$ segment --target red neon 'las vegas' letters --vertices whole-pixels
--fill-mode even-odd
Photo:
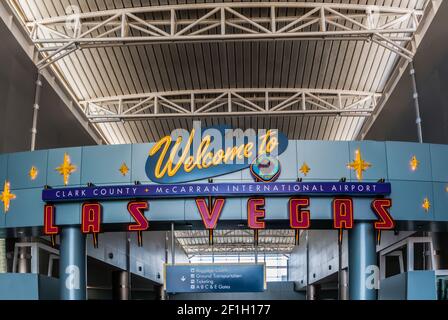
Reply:
[[[82,232],[87,234],[88,233],[99,233],[101,226],[101,216],[102,208],[99,203],[84,203],[82,206]]]
[[[302,197],[300,198],[291,198],[289,201],[289,207],[290,227],[293,229],[306,229],[310,227],[310,210],[303,210],[303,208],[307,208],[310,204],[310,201],[308,197]]]
[[[351,229],[353,226],[353,202],[351,198],[335,198],[333,201],[333,221],[335,229]]]
[[[247,204],[248,220],[248,224],[249,228],[254,229],[264,229],[265,227],[265,221],[261,220],[261,219],[265,217],[265,208],[264,210],[265,203],[265,199],[263,198],[253,198],[249,199]]]
[[[290,229],[306,229],[310,227],[311,219],[311,213],[309,209],[311,199],[307,197],[291,197],[288,204]],[[333,227],[340,230],[353,228],[354,220],[354,210],[352,197],[344,197],[342,198],[335,198],[332,203]],[[212,230],[216,228],[219,219],[224,207],[225,202],[225,198],[215,198],[210,208],[205,198],[197,198],[196,204],[204,225],[207,230]],[[82,223],[81,227],[83,234],[92,233],[97,234],[101,231],[102,206],[97,202],[87,202],[82,205]],[[373,222],[376,230],[389,230],[394,229],[396,225],[389,211],[392,205],[392,199],[380,198],[372,200],[371,208],[378,218],[378,220]],[[254,198],[250,198],[247,203],[247,223],[249,228],[254,229],[263,229],[267,226],[264,220],[266,214],[265,209],[265,198],[259,197]],[[147,201],[132,201],[128,203],[127,210],[136,223],[128,225],[128,231],[146,231],[149,227],[149,223],[145,215],[145,211],[149,209],[149,205]],[[56,209],[54,204],[48,204],[44,206],[44,234],[53,236],[58,234],[60,230],[59,226],[55,225],[55,219]]]
[[[395,222],[391,216],[388,210],[392,205],[392,200],[390,199],[376,199],[372,201],[371,206],[372,209],[379,219],[379,220],[374,223],[374,228],[377,230],[390,230],[395,228]]]
[[[225,203],[225,198],[216,198],[213,204],[211,212],[208,207],[206,200],[203,198],[199,198],[195,200],[197,206],[203,222],[206,229],[210,230],[211,229],[215,229]]]
[[[128,231],[144,231],[148,229],[149,227],[149,223],[147,219],[144,214],[144,211],[148,210],[149,207],[148,202],[144,201],[132,201],[134,202],[129,202],[127,207],[129,212],[135,221],[137,223],[128,225]]]
[[[55,219],[55,212],[56,210],[54,205],[45,205],[44,208],[44,234],[49,235],[55,235],[59,233],[59,227],[54,225]]]

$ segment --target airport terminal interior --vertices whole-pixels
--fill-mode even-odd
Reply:
[[[297,1],[159,0],[0,0],[0,300],[437,300],[448,300],[448,89],[448,0],[301,0]]]

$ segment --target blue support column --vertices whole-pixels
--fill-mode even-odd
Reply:
[[[86,300],[86,280],[87,276],[86,271],[86,243],[85,236],[81,231],[79,226],[68,226],[62,228],[61,234],[60,257],[60,296],[61,300]]]
[[[349,230],[348,235],[349,278],[349,296],[350,300],[377,300],[377,292],[371,280],[375,275],[372,273],[376,271],[376,276],[379,276],[377,267],[377,261],[375,237],[375,231],[371,222],[355,222],[353,229]]]

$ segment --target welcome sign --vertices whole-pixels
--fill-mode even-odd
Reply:
[[[195,199],[197,213],[213,240],[212,234],[226,205],[228,197],[240,197],[246,200],[245,210],[247,214],[247,227],[254,230],[255,244],[258,240],[258,230],[266,228],[266,201],[273,197],[288,197],[284,210],[288,212],[290,228],[296,230],[296,240],[299,230],[310,228],[313,213],[311,211],[312,197],[333,197],[331,208],[333,219],[333,228],[338,230],[342,242],[342,230],[352,228],[354,220],[354,205],[352,197],[365,197],[372,198],[371,209],[378,219],[373,223],[376,230],[389,230],[395,228],[395,223],[389,212],[392,205],[391,199],[386,198],[391,192],[391,185],[382,179],[377,182],[362,182],[362,173],[372,165],[363,159],[358,149],[353,163],[347,164],[357,172],[358,182],[336,181],[275,181],[280,175],[281,167],[279,156],[288,148],[288,138],[276,130],[247,131],[235,130],[224,127],[203,129],[195,127],[189,132],[178,131],[157,141],[149,150],[145,165],[145,172],[154,183],[150,184],[108,185],[95,185],[93,181],[86,186],[55,188],[47,187],[42,193],[42,199],[46,204],[44,210],[44,233],[53,237],[59,233],[59,227],[55,224],[57,204],[64,202],[81,202],[82,232],[94,234],[94,245],[97,246],[97,234],[102,232],[102,217],[107,214],[106,206],[101,205],[106,201],[118,201],[127,200],[127,206],[122,209],[128,212],[133,222],[127,226],[128,231],[136,231],[141,245],[142,232],[148,230],[150,224],[145,213],[151,209],[150,203],[161,199],[191,198]],[[255,182],[235,182],[215,183],[210,178],[242,170],[248,167]],[[190,183],[199,180],[209,179],[208,183]]]
[[[221,127],[203,129],[194,127],[190,132],[180,132],[176,135],[167,136],[158,141],[150,150],[145,169],[149,179],[160,184],[187,182],[219,176],[248,168],[257,158],[263,155],[275,157],[283,153],[289,144],[286,136],[276,130],[248,130],[244,131],[231,129],[225,126]]]

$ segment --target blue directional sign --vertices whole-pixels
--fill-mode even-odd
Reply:
[[[178,265],[165,265],[165,287],[167,293],[204,292],[261,292],[265,290],[265,268],[264,264],[182,264]]]

